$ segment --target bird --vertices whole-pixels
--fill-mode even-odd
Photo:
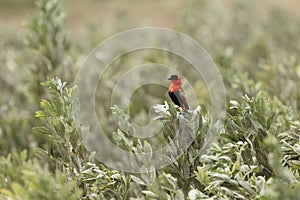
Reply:
[[[182,87],[182,79],[180,76],[176,75],[172,75],[167,79],[170,80],[172,84],[171,85],[169,88],[168,92],[170,97],[174,104],[182,108],[183,111],[189,110],[189,105],[188,105],[186,97],[184,91]]]

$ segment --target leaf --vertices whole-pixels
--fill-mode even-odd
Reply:
[[[206,188],[206,190],[209,190],[207,191],[212,190],[218,187],[225,182],[222,180],[215,180],[211,182],[210,183]]]
[[[196,200],[205,199],[209,197],[200,191],[196,189],[193,189],[189,191],[188,196],[190,200]]]
[[[218,173],[214,172],[210,172],[209,175],[211,177],[217,178],[226,181],[224,180],[229,181],[230,179],[230,177],[226,174]]]
[[[165,175],[161,176],[161,181],[162,179],[161,186],[161,187],[169,191],[173,191],[175,190],[177,186],[176,183],[176,179],[169,174],[163,174]]]
[[[289,163],[289,165],[295,169],[296,169],[300,170],[300,161],[298,160],[291,160]]]
[[[218,162],[219,160],[220,159],[216,156],[212,155],[202,155],[200,159],[201,162],[204,163],[209,163]]]
[[[174,200],[180,200],[184,199],[184,195],[182,191],[182,190],[177,189],[176,191]]]
[[[53,141],[54,142],[61,144],[64,144],[65,142],[63,138],[61,136],[57,135],[49,135],[49,139]]]
[[[37,126],[32,128],[33,130],[33,131],[44,134],[49,134],[52,132],[49,130],[50,129],[44,126]]]
[[[43,118],[47,117],[47,116],[44,111],[40,110],[38,111],[36,111],[35,116],[35,117],[39,118]]]
[[[50,158],[49,157],[48,152],[43,149],[37,147],[33,149],[34,154],[38,157],[42,159]]]
[[[12,199],[16,199],[15,194],[14,196],[13,192],[9,191],[11,190],[5,189],[4,188],[0,190],[0,192],[9,197]]]
[[[201,184],[205,185],[203,186],[208,186],[209,184],[209,179],[208,172],[203,169],[203,168],[199,166],[197,167],[197,171],[196,175]]]
[[[246,181],[241,179],[242,178],[238,178],[237,181],[245,190],[246,188],[246,190],[248,194],[255,194],[255,193],[251,187],[250,183],[249,185],[249,182]]]
[[[144,181],[137,177],[132,175],[130,175],[130,176],[134,182],[139,183],[137,184],[146,186],[147,185]]]
[[[159,196],[154,193],[150,191],[143,190],[142,193],[149,197],[154,198],[158,198]]]
[[[26,198],[27,190],[19,184],[17,183],[12,183],[12,187],[15,194],[19,197]]]
[[[149,170],[149,177],[150,175],[149,179],[150,177],[150,182],[154,182],[156,179],[156,170],[154,166],[151,166]]]
[[[146,161],[149,162],[151,161],[153,152],[152,149],[151,144],[149,143],[145,140],[143,144],[144,153],[147,155]]]
[[[219,156],[220,161],[224,163],[228,163],[232,163],[232,161],[230,157],[228,156]],[[224,161],[225,161],[226,162],[224,162]]]
[[[228,108],[231,109],[238,109],[240,105],[239,102],[238,102],[234,100],[230,100],[229,103],[232,105]]]

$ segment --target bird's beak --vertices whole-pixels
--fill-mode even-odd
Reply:
[[[169,76],[168,80],[172,80],[171,76],[170,78]]]

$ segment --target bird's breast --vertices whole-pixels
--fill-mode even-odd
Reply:
[[[179,90],[180,86],[176,85],[171,85],[169,89],[169,92],[174,92]]]

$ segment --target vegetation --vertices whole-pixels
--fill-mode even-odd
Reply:
[[[263,14],[256,14],[258,1],[250,1],[236,0],[232,6],[226,7],[214,1],[189,0],[181,13],[183,23],[178,29],[202,43],[214,60],[221,72],[227,92],[227,105],[224,126],[213,120],[209,111],[210,98],[202,81],[191,78],[198,96],[200,106],[192,109],[189,116],[183,114],[169,102],[164,88],[147,86],[139,88],[133,96],[129,114],[117,104],[112,107],[105,102],[105,97],[111,95],[113,88],[110,81],[117,80],[122,74],[122,70],[118,71],[113,67],[103,77],[108,84],[103,86],[101,93],[96,95],[96,100],[104,105],[97,112],[103,116],[107,115],[105,130],[108,138],[121,148],[129,152],[151,154],[158,145],[167,143],[171,144],[163,159],[170,164],[158,169],[151,165],[151,156],[139,156],[134,162],[147,164],[142,167],[142,173],[130,173],[110,168],[96,158],[95,153],[87,150],[81,137],[87,132],[80,125],[75,113],[80,110],[75,93],[79,86],[72,85],[80,60],[86,52],[98,42],[97,38],[105,39],[107,32],[93,29],[81,43],[70,40],[64,26],[64,15],[58,0],[37,0],[36,5],[39,11],[26,22],[27,31],[25,35],[1,31],[0,51],[0,81],[2,94],[0,98],[0,199],[11,200],[28,199],[65,199],[99,200],[104,199],[245,199],[277,200],[286,199],[296,200],[300,198],[300,125],[299,121],[300,101],[299,81],[300,73],[299,52],[300,18],[278,8],[266,7]],[[127,55],[115,61],[111,66],[129,66],[136,64],[135,59],[141,62],[158,62],[167,65],[171,63],[181,72],[192,76],[193,72],[180,68],[180,64],[188,64],[171,54],[149,50],[150,53],[138,52],[134,55]],[[163,127],[155,139],[150,141],[133,137],[132,122],[147,122],[148,112],[151,102],[159,102],[153,107],[156,119]],[[176,133],[182,136],[183,130],[195,137],[190,141],[183,141],[184,137],[175,137]],[[117,120],[121,126],[117,127],[112,119]],[[175,152],[179,148],[181,152]]]

